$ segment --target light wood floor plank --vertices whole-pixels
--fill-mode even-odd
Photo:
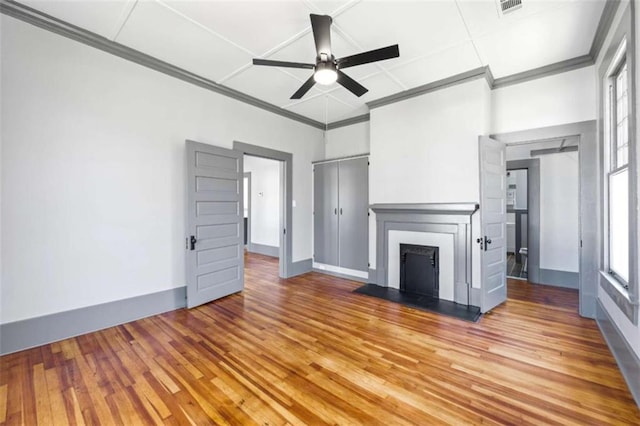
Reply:
[[[529,284],[525,281],[509,281],[509,301],[474,324],[352,293],[361,284],[312,272],[286,281],[278,278],[278,261],[262,255],[247,255],[246,290],[192,310],[181,309],[0,358],[0,425],[11,424],[170,424],[257,424],[270,425],[329,424],[432,425],[436,424],[599,425],[640,425],[640,413],[594,321],[579,317],[577,291]]]

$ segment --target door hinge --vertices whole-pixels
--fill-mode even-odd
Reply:
[[[187,249],[188,251],[189,247],[189,238],[185,238],[185,249]]]
[[[370,263],[368,263],[368,267],[370,267]]]
[[[367,216],[370,217],[370,212],[367,212]]]
[[[283,229],[283,234],[286,235],[286,229],[287,228]]]
[[[584,241],[580,240],[580,245],[581,249],[583,246],[583,242]]]

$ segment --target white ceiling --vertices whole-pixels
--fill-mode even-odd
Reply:
[[[215,0],[193,1],[161,0],[88,0],[70,1],[18,0],[31,7],[244,93],[323,123],[328,123],[364,114],[368,111],[367,102],[489,64],[495,79],[505,76],[588,54],[606,0],[524,0],[522,9],[503,17],[498,14],[495,0],[332,0]],[[311,74],[310,70],[286,69],[252,66],[253,57],[315,63],[315,49],[309,21],[309,13],[330,14],[334,19],[332,29],[332,48],[337,58],[398,43],[401,57],[382,62],[347,69],[346,73],[368,88],[369,92],[359,98],[338,85],[316,86],[298,101],[288,99]]]

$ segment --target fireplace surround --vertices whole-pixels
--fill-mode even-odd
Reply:
[[[380,286],[389,286],[389,237],[390,231],[407,231],[413,233],[425,233],[425,235],[439,235],[452,242],[452,251],[453,259],[449,259],[448,265],[453,270],[439,272],[452,275],[452,301],[461,304],[479,306],[479,294],[476,289],[472,289],[472,216],[478,209],[478,203],[431,203],[427,204],[374,204],[369,207],[375,213],[376,225],[376,265],[375,274],[370,274],[370,282],[374,282]],[[440,288],[440,293],[447,290]],[[444,263],[439,264],[444,267]]]

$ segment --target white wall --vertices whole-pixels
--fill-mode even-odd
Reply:
[[[0,321],[4,323],[184,286],[185,190],[185,138],[230,148],[235,140],[293,153],[293,198],[298,204],[293,210],[293,261],[311,258],[311,161],[324,158],[323,132],[202,89],[2,15],[2,111],[2,303]]]
[[[632,348],[634,348],[636,355],[640,358],[640,324],[633,325],[625,316],[624,319],[625,323],[623,333],[628,340]],[[638,29],[640,22],[640,9],[636,3],[634,6],[635,14],[632,18],[636,26],[636,38],[635,43],[636,49],[635,53],[636,65],[640,56],[640,35]],[[640,123],[640,96],[638,96],[638,82],[640,82],[640,67],[636,66],[635,69],[636,99],[635,112],[636,110],[636,123]],[[640,126],[636,125],[635,131],[636,145],[637,166],[636,170],[640,169],[640,137]],[[637,206],[639,219],[638,224],[638,243],[640,246],[640,205]],[[637,188],[640,188],[640,175],[637,178]],[[640,253],[640,247],[638,247],[638,253]],[[640,277],[640,269],[637,276]],[[610,314],[613,312],[610,310]]]
[[[540,269],[546,269],[573,272],[579,272],[579,163],[577,151],[540,156]]]
[[[579,273],[579,152],[564,152],[555,154],[549,154],[536,157],[540,162],[540,268],[554,270]],[[560,146],[560,140],[542,143],[526,144],[507,147],[507,160],[530,159],[530,150],[545,149]]]
[[[280,246],[280,210],[281,206],[280,193],[280,176],[281,162],[274,160],[244,155],[244,172],[251,172],[251,230],[250,235],[252,243],[276,247]]]
[[[367,122],[359,123],[327,131],[325,135],[325,158],[329,159],[338,158],[361,154],[368,153],[370,149],[370,124],[368,120]]]
[[[479,202],[479,179],[478,136],[489,133],[491,99],[490,90],[485,80],[481,79],[437,91],[379,108],[371,110],[370,133],[370,203],[410,203]],[[376,268],[375,246],[376,242],[375,215],[370,216],[370,243],[369,256],[371,268]],[[480,262],[473,262],[473,287],[478,287],[480,282]],[[473,216],[474,241],[479,235],[478,215]],[[480,259],[479,246],[473,245],[473,258]]]
[[[496,134],[578,122],[596,119],[596,108],[595,85],[596,71],[594,65],[583,68],[497,89],[492,91],[492,106],[491,133]]]
[[[371,110],[370,203],[479,202],[478,136],[489,133],[489,89],[485,80],[481,79],[437,91]]]
[[[508,193],[511,192],[513,196],[511,200],[507,196],[507,204],[512,206],[515,209],[527,209],[528,195],[528,173],[526,169],[522,169],[518,170],[513,170],[508,173],[507,179]],[[512,184],[515,188],[511,188]]]

